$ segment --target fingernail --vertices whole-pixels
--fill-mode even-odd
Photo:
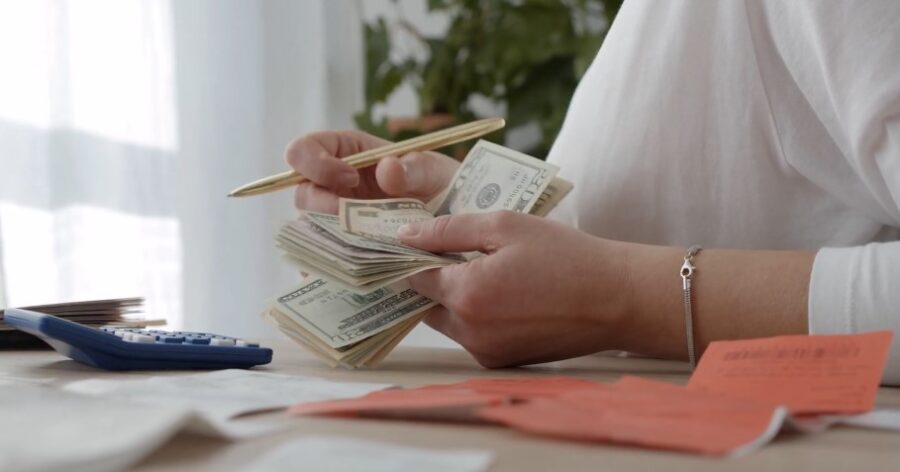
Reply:
[[[357,172],[347,172],[339,175],[338,180],[339,185],[343,188],[349,188],[356,187],[359,182],[359,176]]]
[[[405,224],[398,228],[397,233],[398,237],[403,238],[413,238],[419,234],[419,225],[415,224]]]
[[[405,180],[407,189],[414,189],[423,179],[422,171],[421,166],[412,166],[406,162],[401,163],[405,176]]]

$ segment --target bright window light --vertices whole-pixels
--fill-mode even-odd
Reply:
[[[52,19],[50,2],[37,0],[29,1],[11,1],[0,1],[0,85],[0,119],[16,123],[47,129],[50,125],[50,80],[55,53],[49,32]]]
[[[0,202],[0,238],[9,306],[23,306],[48,302],[142,296],[147,297],[147,314],[151,317],[167,318],[170,326],[181,326],[180,288],[181,284],[179,226],[175,218],[137,216],[89,206],[72,206],[52,212],[35,208]]]
[[[60,128],[73,129],[123,142],[172,151],[177,141],[176,128],[173,39],[170,3],[165,0],[28,0],[24,1],[0,1],[0,118],[41,128]]]

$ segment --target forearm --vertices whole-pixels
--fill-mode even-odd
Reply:
[[[711,250],[703,250],[695,259],[696,271],[693,280],[693,316],[695,347],[699,356],[711,341],[807,333],[807,304],[809,281],[815,253],[810,251]],[[627,292],[629,311],[623,333],[623,349],[670,358],[687,359],[683,311],[682,283],[679,272],[686,249],[682,248],[632,244],[624,243],[629,254]]]

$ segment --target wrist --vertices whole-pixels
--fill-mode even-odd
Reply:
[[[621,350],[668,358],[686,358],[685,332],[683,314],[683,304],[682,281],[679,273],[685,252],[684,248],[648,245],[632,243],[624,243],[625,266],[623,270],[626,275],[623,290],[625,301],[626,312],[622,320],[619,345]]]
[[[573,277],[579,281],[571,286],[577,289],[566,297],[567,310],[571,313],[579,313],[584,327],[589,329],[584,339],[587,343],[585,353],[626,349],[624,331],[630,331],[632,303],[629,276],[629,243],[590,236],[591,242],[581,249],[579,253],[586,256],[569,268],[569,274],[578,274]]]

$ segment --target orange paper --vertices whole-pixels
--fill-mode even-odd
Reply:
[[[520,400],[537,397],[551,397],[586,389],[599,389],[608,388],[607,384],[571,377],[555,376],[557,377],[527,378],[484,378],[470,379],[460,383],[431,385],[421,388],[434,390],[453,389],[465,389],[480,393],[493,394],[508,394],[511,400]]]
[[[361,398],[305,404],[291,408],[291,413],[444,421],[495,422],[532,434],[582,441],[623,444],[712,455],[735,455],[749,452],[773,439],[790,412],[797,414],[865,412],[872,409],[893,334],[889,331],[855,335],[821,336],[789,336],[743,341],[712,342],[686,387],[627,375],[611,385],[568,377],[471,379],[460,383],[373,392]]]
[[[736,398],[770,402],[787,406],[793,414],[862,413],[872,409],[891,343],[892,331],[882,331],[850,335],[783,336],[750,340],[713,342],[709,345],[688,384],[689,389],[716,392]]]
[[[606,384],[569,377],[545,377],[520,379],[502,378],[470,379],[459,383],[430,385],[413,389],[394,389],[373,392],[360,398],[318,402],[296,405],[288,411],[293,414],[310,415],[385,417],[409,419],[425,419],[447,421],[471,421],[480,419],[474,413],[477,408],[539,397],[551,397],[582,390],[608,388]]]
[[[537,398],[521,405],[502,405],[483,408],[478,415],[530,433],[583,441],[616,443],[713,455],[736,454],[747,452],[767,442],[778,432],[786,414],[783,409],[772,405],[732,399],[720,395],[689,390],[683,387],[645,379],[626,378],[607,389],[582,390],[552,398]]]
[[[428,390],[424,389],[392,389],[372,392],[360,398],[307,403],[294,406],[289,409],[289,413],[302,415],[350,416],[442,421],[480,421],[475,412],[478,408],[505,403],[508,399],[508,395],[500,394],[486,394],[463,389]]]

